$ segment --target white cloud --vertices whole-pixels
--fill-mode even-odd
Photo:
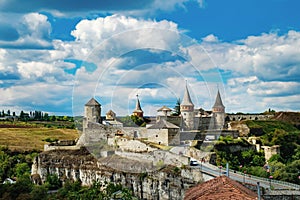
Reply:
[[[294,79],[300,72],[296,72],[296,68],[300,67],[300,56],[299,58],[300,50],[298,47],[300,44],[300,33],[294,31],[290,31],[285,35],[280,36],[274,33],[267,34],[263,34],[260,36],[250,36],[244,40],[242,40],[237,44],[218,43],[219,46],[223,47],[221,57],[219,52],[208,48],[208,52],[211,56],[218,64],[222,69],[235,71],[243,75],[254,75],[260,78],[269,80],[284,79]]]
[[[0,44],[2,46],[17,48],[26,48],[30,49],[41,48],[47,48],[51,47],[50,37],[51,25],[47,20],[47,18],[45,15],[37,13],[30,13],[22,16],[16,15],[12,17],[16,17],[15,21],[19,22],[18,23],[14,23],[15,28],[19,34],[19,38],[17,40],[11,41],[1,41]]]
[[[40,77],[43,77],[48,74],[54,73],[54,70],[56,74],[58,71],[53,65],[40,62],[31,61],[33,62],[25,63],[17,63],[18,71],[24,78],[28,79]]]
[[[152,48],[165,49],[170,48],[171,45],[174,46],[178,40],[178,33],[177,24],[165,20],[159,21],[138,19],[130,17],[115,15],[102,18],[101,17],[93,20],[83,20],[79,22],[71,33],[75,38],[76,42],[73,47],[75,55],[83,57],[90,56],[91,51],[101,51],[100,55],[102,60],[106,56],[107,56],[119,54],[118,56],[131,50],[135,50],[141,48]],[[109,60],[109,57],[105,58]]]
[[[116,15],[96,20],[85,20],[79,23],[73,33],[77,40],[77,45],[89,49],[95,47],[94,52],[96,52],[100,49],[101,54],[89,55],[90,60],[97,60],[99,64],[97,69],[94,73],[98,75],[100,74],[104,85],[108,83],[113,85],[115,84],[121,89],[114,89],[119,97],[118,103],[123,99],[128,99],[128,94],[134,90],[126,85],[132,83],[136,88],[146,83],[153,82],[168,85],[167,80],[176,79],[178,78],[183,80],[196,74],[206,76],[208,71],[214,69],[217,65],[221,70],[230,71],[233,78],[225,81],[225,85],[224,98],[226,96],[227,110],[236,112],[240,110],[246,112],[263,111],[267,105],[263,100],[265,95],[290,95],[295,86],[285,87],[266,88],[268,84],[277,83],[284,84],[280,79],[293,79],[299,72],[298,67],[299,59],[296,55],[300,53],[297,47],[300,38],[297,32],[291,31],[282,36],[272,33],[259,36],[250,36],[244,40],[233,43],[221,42],[215,35],[209,35],[203,39],[203,43],[197,45],[191,43],[189,46],[180,46],[180,37],[173,34],[169,39],[167,36],[168,32],[155,32],[155,38],[149,31],[137,30],[133,31],[134,34],[124,34],[126,30],[133,29],[137,26],[146,28],[158,24],[167,29],[173,28],[178,33],[177,26],[169,22],[154,22],[150,20],[139,20]],[[123,52],[140,47],[149,46],[147,43],[159,49],[174,49],[175,54],[177,53],[187,59],[187,62],[176,61],[149,66],[149,69],[142,70],[138,70],[139,66],[129,70],[123,69],[115,69],[112,64],[130,62],[129,60],[120,59],[115,56],[120,56]],[[218,82],[223,83],[219,73],[215,78],[216,83],[206,83],[211,86],[203,86],[200,80],[195,80],[193,88],[201,88],[201,90],[192,91],[198,105],[207,109],[210,109],[215,97],[215,89]],[[155,94],[158,98],[161,92],[155,88],[151,88],[149,94]],[[109,99],[110,93],[105,92],[104,86],[99,94]],[[86,73],[87,78],[82,79],[96,81],[98,77],[91,78],[93,75]],[[114,35],[110,39],[109,31],[123,37],[117,37]],[[96,46],[98,40],[103,41],[101,48]],[[209,91],[211,93],[210,98],[206,98]],[[89,31],[85,31],[88,27],[92,27]],[[169,46],[176,42],[177,46]],[[174,90],[178,90],[179,85]],[[243,105],[250,105],[246,107]]]
[[[263,111],[269,107],[274,107],[278,101],[287,108],[291,108],[291,103],[295,103],[299,88],[300,40],[300,33],[293,31],[281,36],[274,33],[264,34],[257,36],[250,36],[243,40],[230,43],[219,41],[217,36],[211,35],[206,36],[200,45],[191,39],[186,44],[176,23],[164,20],[160,21],[139,19],[117,15],[113,15],[93,20],[81,20],[72,33],[76,40],[67,42],[59,40],[52,41],[53,49],[45,50],[0,49],[0,73],[13,73],[19,76],[20,80],[14,84],[1,89],[1,94],[13,105],[21,106],[23,101],[31,106],[41,106],[40,97],[47,99],[43,104],[59,108],[62,105],[71,107],[71,96],[73,80],[75,84],[73,96],[74,110],[77,114],[82,114],[82,106],[90,97],[95,95],[100,98],[104,112],[113,106],[115,112],[121,115],[128,114],[136,93],[140,94],[147,113],[155,114],[155,110],[158,106],[157,100],[161,100],[161,104],[169,103],[170,107],[174,106],[178,97],[182,98],[185,80],[187,79],[195,106],[210,109],[215,100],[216,88],[218,83],[227,112],[235,112],[239,111],[246,112]],[[48,46],[48,34],[51,29],[45,15],[35,13],[24,16],[22,39],[31,38],[26,43],[43,41]],[[129,68],[121,67],[127,64],[132,64],[130,59],[124,55],[139,48],[143,49],[148,48],[155,53],[161,50],[169,51],[174,55],[182,56],[185,60],[179,60],[157,63],[145,63]],[[77,70],[76,77],[63,71],[77,67],[72,63],[64,63],[65,59],[83,60],[93,63],[98,67],[94,70],[88,70],[83,66]],[[231,73],[230,78],[225,77],[223,86],[221,74],[211,70],[217,67]],[[162,88],[143,88],[142,86],[150,83],[158,84]],[[292,97],[292,102],[284,95]],[[156,102],[150,105],[145,102]],[[7,82],[2,80],[1,85]],[[202,78],[207,82],[202,82]]]
[[[205,36],[207,37],[202,38],[202,41],[205,42],[218,42],[219,41],[218,37],[214,36],[216,35],[211,34],[209,35]]]
[[[300,83],[298,82],[282,82],[278,81],[262,82],[262,81],[257,84],[252,85],[251,84],[247,90],[248,94],[252,95],[256,96],[255,95],[264,97],[273,96],[284,96],[288,95],[289,96],[294,94],[298,92],[298,88],[300,87]]]
[[[4,60],[4,59],[6,55],[6,50],[4,49],[0,49],[0,61]]]

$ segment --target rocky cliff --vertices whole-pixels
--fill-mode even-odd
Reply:
[[[83,185],[90,185],[95,181],[105,181],[119,183],[132,190],[134,195],[142,199],[183,199],[186,189],[194,185],[203,181],[202,174],[197,170],[186,167],[179,168],[172,166],[154,166],[150,163],[136,161],[114,155],[109,157],[97,159],[88,152],[84,147],[78,150],[56,150],[40,153],[35,159],[32,168],[32,174],[38,174],[43,182],[44,182],[48,174],[57,174],[58,176],[63,182],[67,180],[80,180]]]

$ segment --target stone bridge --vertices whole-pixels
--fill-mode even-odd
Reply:
[[[266,120],[270,119],[274,117],[274,115],[258,114],[227,114],[226,119],[228,121],[233,121],[250,120]]]

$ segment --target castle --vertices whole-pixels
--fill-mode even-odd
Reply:
[[[220,130],[224,128],[225,122],[225,106],[223,105],[221,97],[219,92],[218,90],[215,102],[215,103],[212,108],[212,112],[206,112],[202,109],[195,109],[193,103],[191,99],[187,85],[186,86],[184,96],[182,101],[180,105],[181,116],[182,122],[182,129],[185,130],[208,130],[208,129],[212,130],[216,129]]]
[[[137,139],[146,138],[148,141],[168,146],[171,145],[179,145],[183,142],[189,140],[203,140],[207,132],[208,132],[213,135],[214,139],[217,139],[217,137],[223,129],[225,124],[225,107],[222,102],[221,96],[218,90],[216,99],[211,111],[206,111],[202,109],[195,109],[187,85],[186,85],[182,102],[180,104],[180,109],[181,113],[178,115],[172,115],[172,109],[164,106],[157,110],[157,116],[149,120],[145,127],[140,127],[136,126],[132,127],[123,127],[123,124],[117,120],[116,114],[111,110],[107,111],[105,119],[101,117],[101,104],[92,97],[85,105],[83,123],[83,134],[79,140],[80,144],[86,144],[92,141],[105,140],[119,135]],[[132,115],[137,117],[143,119],[143,112],[138,95],[137,96],[136,105]]]

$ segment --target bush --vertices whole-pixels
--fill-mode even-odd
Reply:
[[[46,183],[49,190],[53,190],[61,188],[62,184],[62,183],[56,174],[48,174],[46,178],[46,180],[45,185]]]

